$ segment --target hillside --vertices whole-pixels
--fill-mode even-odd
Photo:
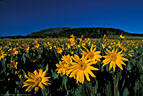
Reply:
[[[66,27],[62,28],[51,28],[46,30],[42,30],[38,32],[34,32],[28,35],[28,37],[49,37],[53,38],[64,37],[70,37],[71,34],[75,35],[77,37],[81,37],[82,34],[84,37],[91,38],[99,38],[103,36],[105,34],[108,36],[112,36],[116,35],[117,36],[121,34],[128,36],[143,36],[143,34],[137,34],[129,33],[119,29],[109,28],[103,28],[99,27],[95,28],[71,28]]]
[[[14,39],[21,38],[54,38],[69,37],[73,34],[74,35],[77,37],[81,37],[82,35],[86,38],[99,38],[103,37],[104,33],[105,34],[110,38],[111,38],[115,39],[120,37],[118,36],[122,34],[127,36],[131,38],[129,39],[143,39],[143,34],[141,34],[129,33],[119,29],[111,28],[106,28],[98,27],[94,28],[96,27],[84,28],[72,28],[64,27],[62,28],[51,28],[43,30],[36,32],[34,32],[26,36],[12,36],[0,37],[1,39],[6,38],[10,38]]]
[[[66,31],[71,29],[66,27],[65,27],[63,28],[51,28],[44,30],[42,30],[38,32],[34,32],[28,35],[28,36],[32,36],[33,37],[34,36],[35,37],[39,36],[37,37],[57,37],[57,35],[64,31],[66,32]]]

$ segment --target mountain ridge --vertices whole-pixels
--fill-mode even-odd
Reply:
[[[139,36],[143,37],[143,34],[132,33],[126,32],[123,30],[115,28],[111,28],[97,27],[84,27],[74,28],[66,27],[62,27],[60,28],[50,28],[42,30],[36,32],[32,32],[31,34],[24,36],[12,36],[0,37],[1,38],[14,38],[12,39],[21,38],[59,38],[70,37],[71,34],[72,36],[72,34],[76,36],[77,37],[81,37],[82,35],[86,38],[100,38],[104,36],[105,33],[108,36],[116,36],[114,35],[118,36],[122,34],[122,35],[131,36]]]
[[[97,27],[90,27],[74,28],[65,27],[61,28],[51,28],[43,30],[36,32],[34,32],[26,36],[34,36],[49,37],[55,38],[62,37],[68,37],[72,34],[78,37],[81,37],[79,36],[84,35],[84,37],[91,38],[99,38],[103,36],[104,34],[109,35],[121,35],[121,34],[129,36],[143,36],[143,34],[139,34],[126,32],[123,30],[115,28],[111,28]]]

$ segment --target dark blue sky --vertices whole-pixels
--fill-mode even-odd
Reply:
[[[137,33],[143,33],[143,0],[0,0],[0,36],[5,36],[22,35],[26,35],[30,33],[38,31],[42,29],[52,28],[57,27],[73,27],[71,28],[78,27],[103,27],[118,28],[124,30],[128,32]]]

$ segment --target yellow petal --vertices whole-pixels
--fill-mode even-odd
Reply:
[[[90,79],[88,74],[85,70],[84,72],[85,76],[88,81],[90,81]]]

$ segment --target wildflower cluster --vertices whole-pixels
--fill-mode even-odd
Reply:
[[[113,95],[111,91],[107,92],[106,89],[111,90],[116,93],[117,89],[121,92],[128,89],[131,92],[128,85],[132,86],[132,88],[142,81],[141,75],[137,72],[143,72],[142,65],[143,44],[143,40],[129,40],[124,36],[120,34],[120,39],[109,39],[105,34],[103,38],[98,39],[84,38],[82,37],[77,39],[75,35],[71,35],[70,38],[51,38],[45,39],[41,38],[35,39],[0,39],[0,76],[5,78],[0,79],[0,84],[6,87],[1,88],[4,93],[3,94],[10,92],[19,94],[20,93],[25,94],[31,93],[29,94],[45,95],[49,94],[55,96],[54,91],[56,93],[61,92],[62,96],[74,94],[76,96],[84,91],[88,93],[88,94],[92,94],[105,95],[106,92],[111,93],[109,96]],[[128,79],[138,78],[134,81],[128,83],[130,84],[124,84]],[[138,84],[138,89],[136,86],[134,92],[135,94],[142,89]],[[119,90],[118,84],[122,82],[121,86],[123,88]],[[14,90],[10,89],[9,86],[14,86]],[[6,86],[5,82],[8,82]],[[112,86],[111,84],[115,85],[117,86]]]

